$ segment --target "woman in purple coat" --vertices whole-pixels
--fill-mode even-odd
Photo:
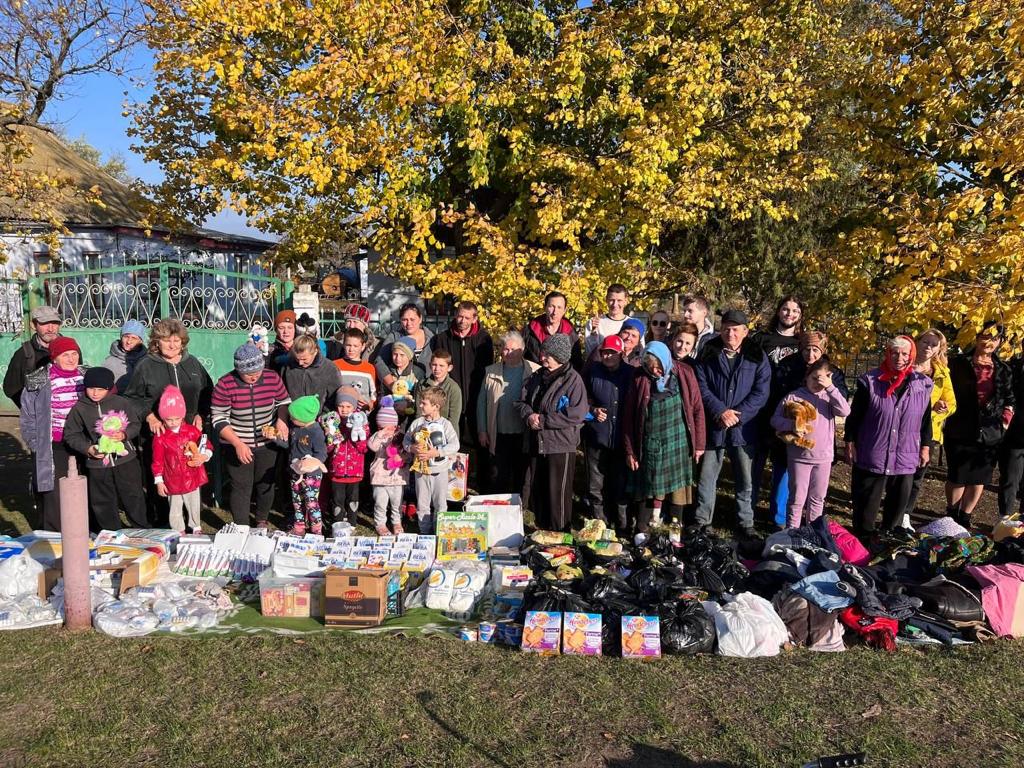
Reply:
[[[929,462],[932,431],[930,402],[932,383],[930,378],[913,370],[916,353],[914,340],[908,336],[898,336],[887,344],[882,365],[859,378],[845,430],[847,460],[852,464],[851,492],[853,503],[853,530],[864,541],[874,534],[879,507],[883,509],[882,528],[887,531],[898,525],[911,491],[915,471]]]

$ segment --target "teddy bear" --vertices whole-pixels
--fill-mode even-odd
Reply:
[[[814,449],[815,441],[806,435],[812,430],[818,414],[817,409],[810,403],[798,398],[785,402],[783,412],[786,418],[792,419],[794,423],[794,429],[790,431],[781,431],[777,434],[783,441],[797,446],[806,450]]]
[[[251,329],[249,335],[250,340],[260,351],[265,356],[269,354],[269,330],[260,323],[255,323]]]
[[[368,419],[366,414],[361,411],[355,411],[351,414],[347,416],[346,422],[346,426],[351,432],[351,441],[354,442],[366,441],[367,437],[367,431]]]
[[[95,430],[100,436],[96,447],[98,452],[103,455],[103,464],[107,467],[112,461],[114,456],[121,457],[128,455],[128,451],[124,443],[124,439],[129,420],[127,413],[123,411],[111,411],[102,415],[95,424]]]

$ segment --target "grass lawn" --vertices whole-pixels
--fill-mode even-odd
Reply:
[[[313,765],[354,766],[797,766],[822,754],[866,749],[870,766],[1021,766],[1024,760],[1020,723],[1024,717],[1024,644],[1010,640],[953,651],[902,649],[891,655],[858,647],[834,656],[794,650],[772,659],[668,658],[650,664],[613,659],[539,658],[444,637],[406,638],[327,633],[296,639],[280,636],[153,637],[125,641],[90,632],[76,635],[54,628],[0,634],[0,766],[44,765],[275,766]],[[5,533],[25,529],[27,463],[7,420],[0,420],[0,522]],[[837,472],[833,514],[848,515],[848,478]],[[722,496],[722,520],[728,519],[730,500]],[[926,498],[934,499],[938,484],[930,480]]]

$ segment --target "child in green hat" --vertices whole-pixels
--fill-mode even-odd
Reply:
[[[308,529],[313,534],[322,535],[322,515],[319,503],[319,496],[323,475],[326,471],[327,447],[325,435],[317,420],[322,405],[316,396],[309,395],[294,400],[289,406],[288,410],[292,426],[288,438],[291,495],[294,513],[294,523],[289,533],[303,537]]]

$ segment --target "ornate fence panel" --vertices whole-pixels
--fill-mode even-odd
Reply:
[[[10,361],[15,352],[23,343],[26,337],[25,333],[26,317],[25,282],[10,278],[0,278],[0,380],[5,376]],[[14,405],[0,391],[0,411],[14,411]]]
[[[103,361],[118,338],[118,330],[126,319],[139,319],[149,328],[158,319],[171,317],[180,319],[190,332],[189,352],[200,360],[215,379],[231,369],[234,349],[246,338],[251,327],[258,323],[272,330],[274,316],[291,294],[292,283],[264,275],[228,271],[177,263],[146,263],[73,272],[44,273],[29,279],[27,289],[29,306],[50,304],[64,317],[63,332],[74,337],[81,346],[85,363],[93,366]]]

